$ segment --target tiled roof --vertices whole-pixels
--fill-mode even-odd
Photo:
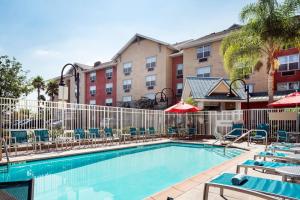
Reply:
[[[246,94],[244,91],[243,85],[239,82],[236,82],[236,86],[234,88],[233,86],[233,91],[239,96],[231,97],[227,97],[226,95],[220,94],[216,94],[209,96],[209,93],[221,82],[223,82],[229,86],[230,85],[230,81],[231,80],[218,77],[209,77],[205,78],[195,77],[187,77],[186,79],[186,83],[189,84],[189,85],[191,89],[192,97],[198,99],[225,99],[230,100],[228,99],[242,100],[246,99]]]

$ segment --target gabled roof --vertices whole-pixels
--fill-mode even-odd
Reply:
[[[183,44],[179,46],[180,48],[181,49],[188,48],[196,46],[201,45],[212,42],[216,41],[221,40],[230,33],[230,32],[241,28],[241,25],[235,24],[229,27],[229,28],[219,32],[215,32],[205,36],[199,38],[194,40],[192,40]]]
[[[233,92],[237,95],[234,97],[227,97],[226,95],[222,94],[217,94],[211,95],[216,88],[217,88],[220,83],[225,83],[227,87],[228,85],[228,93],[229,91],[229,86],[231,82],[229,79],[226,79],[218,77],[209,77],[205,78],[195,77],[187,77],[186,80],[186,84],[188,84],[191,90],[191,94],[194,99],[207,99],[238,100],[245,100],[246,98],[246,93],[244,92],[243,85],[237,81],[236,85],[237,84],[235,88],[233,88]]]
[[[117,63],[113,61],[110,61],[102,63],[101,64],[97,66],[92,68],[85,71],[83,72],[88,72],[95,71],[101,69],[112,67],[116,65]]]
[[[146,36],[136,33],[120,50],[116,53],[112,59],[113,60],[115,60],[120,55],[134,42],[139,38],[146,39],[157,43],[160,44],[164,45],[173,50],[178,50],[178,49],[174,47],[174,46],[170,44],[153,38]]]

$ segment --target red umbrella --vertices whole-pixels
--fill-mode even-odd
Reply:
[[[293,93],[292,93],[281,99],[275,102],[269,104],[269,106],[276,107],[297,107],[295,106],[300,105],[300,92],[295,92]]]
[[[180,101],[180,102],[166,109],[165,112],[178,113],[197,112],[201,110],[198,107],[185,103],[182,101]]]

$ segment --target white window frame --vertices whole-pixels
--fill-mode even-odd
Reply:
[[[123,102],[131,102],[132,100],[132,96],[123,96],[122,99]],[[131,100],[128,100],[129,99]]]
[[[292,55],[280,56],[279,55],[278,60],[280,64],[280,65],[279,64],[278,71],[281,72],[290,71],[299,70],[300,68],[300,54],[290,54]],[[297,69],[290,69],[290,65],[293,63],[298,63],[298,65]],[[296,56],[297,57],[297,61],[296,59],[297,62],[292,62],[290,61],[292,56]],[[287,65],[287,69],[281,70],[280,69],[281,64],[282,65]],[[283,62],[280,63],[280,59],[283,59],[287,61]]]
[[[111,98],[106,98],[105,101],[106,106],[112,106],[113,102],[113,99]]]
[[[112,78],[113,74],[113,69],[111,66],[109,69],[108,67],[105,71],[105,75],[107,79],[108,79]]]
[[[90,80],[91,82],[95,82],[96,80],[96,72],[90,72],[89,76],[90,74]]]
[[[211,73],[211,68],[213,67],[209,66],[205,66],[203,67],[198,67],[196,71],[197,77],[203,78],[208,77],[210,77]],[[200,70],[204,71],[204,73],[199,73],[199,69]],[[208,70],[205,69],[209,69],[209,72],[208,74]]]
[[[156,75],[148,75],[150,76],[146,76],[146,87],[154,87],[156,84]]]
[[[113,89],[113,83],[106,83],[105,88],[106,93],[112,93]]]
[[[208,58],[210,55],[211,50],[211,46],[210,44],[206,44],[206,45],[199,46],[196,51],[196,55],[197,59],[199,59]]]
[[[96,100],[90,100],[89,103],[91,105],[96,105]]]
[[[176,74],[177,78],[179,75],[180,77],[183,76],[183,67],[184,67],[182,63],[178,64],[176,66]],[[181,71],[181,74],[178,73],[178,71]],[[180,68],[182,69],[179,69],[179,67],[180,65],[181,67]]]
[[[176,93],[177,95],[181,95],[183,91],[183,83],[177,83],[176,86]],[[181,88],[177,87],[180,85],[181,85]],[[181,92],[178,92],[178,90],[181,90]]]
[[[95,86],[90,86],[90,94],[91,96],[95,96],[96,94],[96,86],[94,85]]]
[[[158,56],[148,56],[150,57],[146,57],[146,68],[148,69],[152,69],[156,67],[157,57]]]
[[[125,79],[127,80],[123,80],[123,90],[130,90],[132,85],[132,80],[130,79]]]
[[[125,75],[129,75],[132,71],[132,62],[125,62],[127,63],[123,63],[123,72]]]

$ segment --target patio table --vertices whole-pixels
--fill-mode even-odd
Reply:
[[[186,135],[188,133],[188,129],[186,128],[178,128],[178,131],[179,135]]]
[[[275,169],[276,172],[282,175],[282,181],[287,181],[287,179],[288,177],[293,178],[300,178],[300,167],[298,166],[287,166],[285,167],[280,167]]]

